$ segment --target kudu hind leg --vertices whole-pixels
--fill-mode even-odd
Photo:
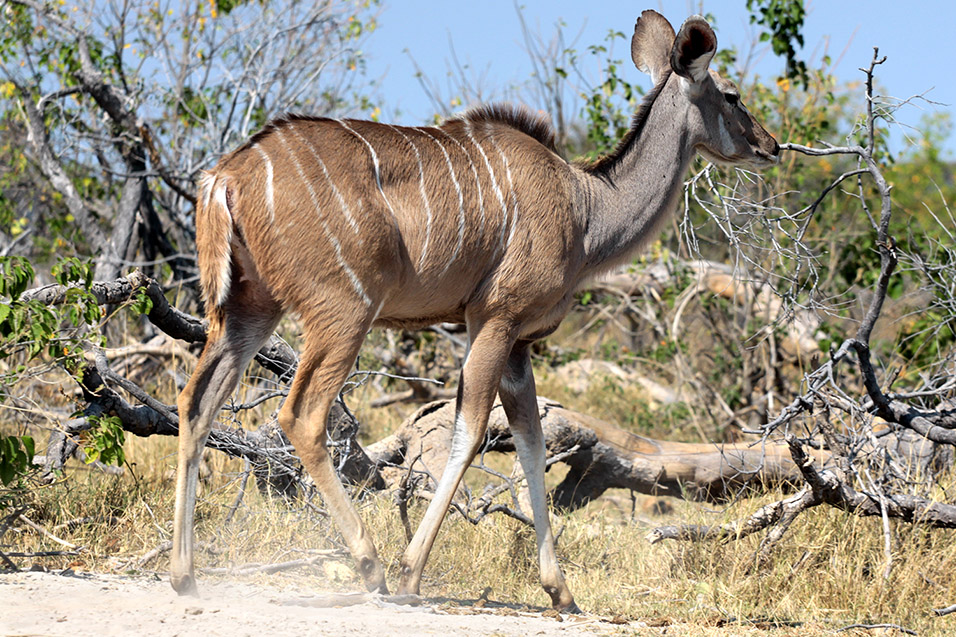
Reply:
[[[460,377],[456,415],[449,456],[431,502],[403,556],[398,594],[419,594],[421,579],[425,564],[442,522],[461,481],[483,441],[501,372],[513,341],[510,326],[487,323],[474,332],[469,353]]]
[[[536,535],[541,584],[550,597],[554,608],[566,612],[580,612],[573,599],[557,560],[544,481],[546,458],[543,434],[540,424],[534,381],[527,343],[519,343],[513,349],[502,377],[499,389],[499,395],[508,419],[518,456],[527,481],[532,508]]]
[[[252,357],[273,331],[280,315],[277,308],[259,304],[262,314],[250,317],[247,310],[242,318],[230,312],[242,304],[240,299],[234,299],[233,303],[224,308],[224,318],[221,324],[211,326],[204,349],[196,369],[178,399],[179,429],[179,446],[173,543],[170,568],[172,586],[180,594],[196,594],[197,590],[193,562],[193,526],[199,466],[201,455],[213,423],[220,409],[238,385],[242,373]]]
[[[365,336],[370,319],[366,324],[344,328],[340,325],[323,329],[310,326],[308,331],[316,336],[306,344],[291,390],[279,415],[280,424],[292,443],[304,466],[312,477],[335,523],[342,534],[369,591],[388,594],[384,569],[375,549],[374,544],[337,474],[327,448],[326,435],[327,420],[332,403],[348,376]]]

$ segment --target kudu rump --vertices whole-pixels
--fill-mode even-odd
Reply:
[[[716,50],[716,35],[701,16],[687,19],[676,36],[666,18],[646,10],[637,21],[632,42],[632,60],[656,84],[637,112],[630,130],[612,154],[590,164],[570,164],[556,154],[550,124],[526,110],[497,106],[477,108],[435,127],[402,127],[355,120],[291,117],[274,121],[203,176],[196,216],[199,269],[209,323],[208,340],[195,372],[179,398],[180,440],[171,581],[180,594],[197,591],[193,565],[193,521],[199,457],[218,411],[237,386],[241,372],[287,310],[299,314],[306,333],[301,361],[278,419],[322,495],[370,591],[387,592],[385,572],[372,541],[337,476],[326,447],[326,420],[332,403],[350,371],[370,326],[420,328],[438,322],[466,323],[471,348],[460,375],[454,432],[447,464],[422,520],[401,561],[399,594],[418,594],[425,562],[459,482],[479,449],[497,392],[504,407],[530,491],[542,585],[559,611],[577,609],[555,555],[544,483],[545,454],[529,354],[530,343],[556,330],[581,283],[627,260],[653,238],[680,198],[682,180],[696,151],[715,161],[759,168],[775,163],[779,145],[741,104],[736,86],[707,68]]]

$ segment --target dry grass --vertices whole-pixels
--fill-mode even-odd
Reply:
[[[625,628],[622,633],[696,635],[823,635],[850,624],[898,624],[921,634],[946,634],[956,628],[956,618],[931,616],[930,609],[956,603],[956,544],[953,532],[893,523],[893,567],[887,580],[881,523],[822,508],[804,514],[780,543],[770,564],[757,570],[754,561],[760,536],[726,544],[665,543],[651,546],[643,537],[652,526],[677,522],[712,524],[739,519],[783,494],[770,493],[718,510],[706,505],[672,501],[665,514],[656,513],[656,499],[638,496],[633,512],[629,493],[614,491],[583,510],[555,518],[561,559],[580,607],[595,614],[645,621],[650,629]],[[28,493],[29,518],[61,539],[83,548],[77,554],[32,559],[50,569],[164,572],[168,567],[166,554],[142,564],[140,558],[171,538],[175,439],[129,439],[125,447],[130,469],[118,478],[72,463],[67,479]],[[242,576],[318,590],[361,589],[339,535],[321,509],[321,503],[279,501],[259,493],[251,480],[233,520],[225,519],[239,492],[242,463],[215,452],[206,452],[210,470],[197,509],[198,567],[210,569],[320,557],[313,566],[267,575]],[[491,600],[545,609],[549,600],[537,583],[533,531],[508,517],[492,515],[476,526],[453,514],[445,522],[424,576],[423,593],[429,597],[470,602],[491,586]],[[658,437],[694,439],[694,429],[679,411],[654,409],[637,390],[610,384],[582,395],[570,394],[554,376],[542,373],[539,392],[594,415]],[[359,505],[395,584],[405,535],[390,493],[364,494]],[[349,399],[367,429],[366,440],[378,439],[398,425],[411,408],[367,409],[372,392],[360,388]],[[24,526],[3,536],[6,552],[62,550],[53,540]],[[278,407],[275,400],[263,404],[245,426],[255,427]],[[420,502],[411,509],[413,524],[425,511]],[[510,458],[494,458],[498,469],[509,470]],[[548,479],[556,484],[561,470],[555,466]],[[845,634],[880,634],[856,629]],[[469,475],[475,485],[486,477]]]
[[[776,635],[830,634],[833,630],[854,623],[893,623],[927,634],[946,634],[955,620],[930,617],[930,608],[950,605],[956,584],[956,545],[951,531],[929,530],[900,523],[894,526],[893,568],[888,579],[882,578],[885,564],[880,523],[821,508],[805,514],[782,541],[771,563],[758,571],[753,562],[760,538],[754,536],[732,544],[648,543],[643,539],[650,526],[676,521],[711,524],[739,518],[782,494],[771,493],[716,512],[703,505],[677,502],[666,515],[653,514],[652,498],[639,497],[632,513],[629,493],[616,491],[579,512],[556,518],[560,555],[579,604],[591,613],[641,620],[652,626],[669,626],[687,635],[772,633]],[[57,536],[83,548],[79,555],[35,559],[50,569],[165,571],[166,556],[138,566],[139,558],[170,538],[173,502],[173,440],[130,440],[126,452],[134,471],[118,478],[87,469],[73,470],[69,479],[36,490],[29,496],[30,518]],[[218,568],[301,559],[332,549],[313,566],[277,574],[251,576],[323,590],[361,588],[337,533],[322,512],[299,502],[276,501],[261,494],[250,484],[236,516],[226,524],[225,517],[238,492],[239,463],[210,452],[213,477],[205,483],[197,512],[197,534],[203,548],[197,557],[200,568]],[[544,608],[549,601],[537,583],[533,531],[508,517],[492,516],[475,527],[454,514],[446,521],[426,571],[422,592],[430,597],[473,602],[489,586],[493,600]],[[395,582],[404,539],[398,515],[388,493],[364,496],[360,508]],[[8,551],[61,550],[53,541],[27,528],[5,536]],[[413,521],[423,513],[423,504],[412,508]]]

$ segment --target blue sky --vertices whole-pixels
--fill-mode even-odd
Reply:
[[[457,1],[419,0],[384,0],[378,28],[365,45],[370,77],[381,79],[381,97],[388,108],[382,117],[401,123],[420,124],[435,112],[415,78],[411,56],[427,76],[443,83],[452,53],[450,42],[454,42],[454,53],[485,89],[500,89],[524,81],[532,73],[513,0]],[[900,113],[901,120],[916,127],[922,113],[937,110],[953,113],[956,102],[956,84],[945,44],[952,41],[952,26],[956,21],[956,2],[940,0],[903,3],[898,0],[808,0],[802,55],[812,66],[826,53],[835,61],[835,74],[842,80],[860,80],[864,75],[857,69],[869,65],[875,45],[888,60],[878,71],[878,82],[886,95],[904,99],[920,93],[944,106],[920,103]],[[758,32],[748,21],[745,0],[661,1],[578,0],[524,1],[523,12],[530,27],[548,37],[559,20],[564,21],[566,37],[572,39],[580,32],[576,45],[579,50],[601,41],[611,28],[631,35],[636,18],[644,8],[657,9],[677,27],[689,15],[703,10],[716,16],[719,46],[735,46],[741,54],[751,49]],[[784,66],[762,43],[757,48],[753,72],[770,82]],[[648,88],[650,80],[631,66],[622,69],[626,78]],[[948,156],[956,156],[956,139],[951,135],[947,144]],[[621,42],[617,57],[629,60],[629,48]],[[905,142],[899,133],[894,144],[898,150]],[[487,95],[491,99],[506,96],[500,93]]]

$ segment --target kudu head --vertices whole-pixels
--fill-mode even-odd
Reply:
[[[742,103],[736,85],[708,67],[717,49],[716,35],[710,26],[701,16],[692,16],[685,21],[677,34],[666,18],[652,10],[645,10],[637,22],[632,42],[632,57],[637,68],[650,75],[656,86],[673,72],[679,84],[678,99],[686,101],[685,107],[692,145],[706,158],[717,163],[744,165],[756,168],[766,167],[777,162],[779,150],[777,142],[754,118]]]

